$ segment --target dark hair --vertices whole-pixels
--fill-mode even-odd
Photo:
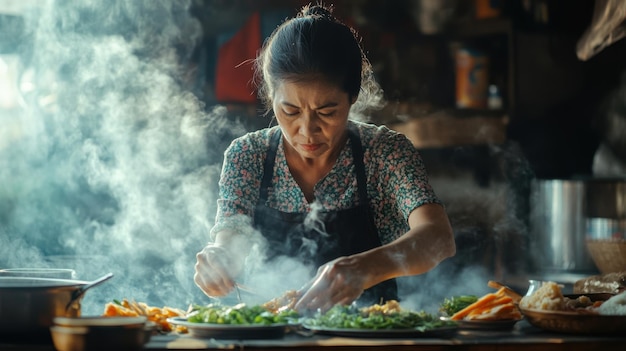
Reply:
[[[272,107],[272,96],[278,83],[284,80],[299,81],[309,79],[321,78],[337,85],[348,94],[350,99],[368,100],[367,105],[379,104],[381,92],[373,77],[371,66],[362,50],[359,38],[355,30],[341,22],[332,15],[332,8],[318,4],[304,6],[297,16],[286,21],[277,28],[265,42],[256,60],[256,70],[259,96],[269,112]]]

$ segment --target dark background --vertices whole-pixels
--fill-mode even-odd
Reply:
[[[431,109],[454,108],[454,62],[450,52],[452,44],[471,44],[489,53],[491,82],[499,85],[504,101],[504,113],[509,117],[507,139],[519,144],[535,175],[542,178],[565,178],[582,174],[591,174],[591,162],[600,138],[597,122],[603,112],[602,105],[610,93],[619,87],[621,74],[625,65],[626,43],[618,41],[586,62],[576,58],[576,43],[591,23],[594,1],[586,0],[566,1],[490,1],[500,5],[500,16],[490,19],[476,19],[473,1],[444,1],[454,14],[437,34],[422,34],[415,19],[415,1],[343,1],[325,2],[334,5],[336,15],[358,31],[389,104],[408,102]],[[228,104],[233,114],[249,114],[251,129],[267,126],[268,121],[257,118],[257,109],[234,101],[220,101],[215,98],[214,84],[219,36],[237,30],[252,12],[270,13],[279,19],[294,15],[303,1],[241,1],[196,1],[192,10],[202,21],[205,34],[203,45],[198,48],[195,59],[203,59],[194,63],[203,68],[195,70],[194,82],[197,93],[209,104]],[[390,124],[392,116],[384,116],[377,122]],[[540,7],[545,13],[541,16],[531,13]],[[214,17],[218,12],[220,21]]]

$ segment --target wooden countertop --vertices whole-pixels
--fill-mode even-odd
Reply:
[[[531,326],[525,320],[516,324],[512,330],[494,331],[460,329],[457,333],[445,338],[359,338],[317,335],[301,335],[293,332],[280,339],[258,340],[222,340],[194,338],[188,335],[161,335],[153,336],[150,342],[144,346],[146,350],[162,351],[169,350],[222,350],[226,349],[267,351],[274,350],[322,350],[326,351],[337,350],[395,350],[399,351],[420,350],[436,351],[441,350],[470,350],[479,351],[512,350],[553,351],[623,350],[626,345],[626,336],[592,336],[551,333]],[[0,349],[4,351],[55,351],[51,343],[34,343],[29,340],[8,342],[0,339]]]

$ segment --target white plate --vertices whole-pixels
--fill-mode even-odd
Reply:
[[[228,339],[242,340],[245,339],[270,339],[283,337],[289,327],[295,326],[291,324],[253,325],[216,324],[210,323],[189,322],[185,317],[176,317],[167,319],[168,322],[175,325],[186,327],[192,336],[203,338]]]

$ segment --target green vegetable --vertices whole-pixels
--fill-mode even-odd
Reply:
[[[445,298],[441,304],[439,310],[441,312],[448,316],[451,316],[457,312],[472,304],[478,300],[478,297],[474,295],[463,295],[459,296],[454,296],[449,298]]]
[[[388,313],[384,313],[376,312],[368,313],[353,306],[346,306],[336,305],[328,311],[313,318],[306,319],[305,323],[311,326],[330,328],[351,329],[370,329],[374,330],[389,329],[412,329],[422,331],[448,326],[457,325],[453,322],[443,321],[436,317],[423,311],[416,312],[410,311],[404,311]]]
[[[287,310],[274,314],[263,307],[259,305],[249,306],[242,303],[234,306],[224,306],[217,304],[211,304],[204,306],[197,305],[193,307],[191,315],[187,319],[187,321],[197,323],[225,324],[236,325],[261,325],[284,324],[291,323],[299,318],[298,312],[291,310]]]

